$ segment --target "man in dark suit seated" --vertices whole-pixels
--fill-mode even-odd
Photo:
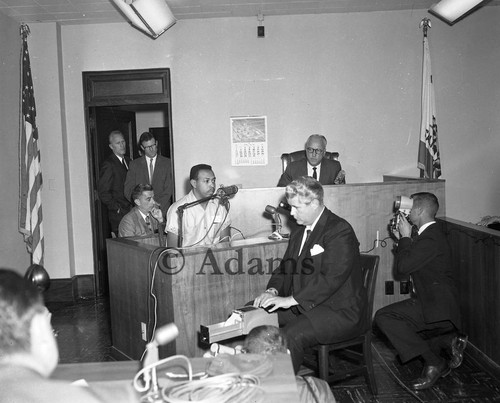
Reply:
[[[109,135],[109,146],[113,152],[103,163],[100,170],[100,176],[98,184],[98,191],[101,202],[105,204],[108,210],[108,216],[111,227],[111,231],[116,235],[118,234],[118,227],[121,220],[132,207],[130,201],[124,197],[124,184],[130,162],[130,158],[126,155],[126,143],[123,134],[119,131],[112,131]]]
[[[461,364],[465,347],[467,342],[467,337],[457,332],[461,325],[461,321],[458,300],[458,292],[453,276],[451,250],[446,238],[435,221],[435,216],[439,207],[438,199],[434,194],[423,192],[412,195],[413,203],[409,216],[410,221],[418,228],[418,235],[412,239],[412,226],[404,215],[400,213],[400,222],[393,235],[400,240],[395,253],[394,278],[411,278],[414,290],[410,298],[381,308],[375,315],[375,322],[396,349],[403,364],[418,357],[424,360],[424,367],[421,376],[412,382],[412,388],[416,390],[431,388],[438,379],[447,375],[451,369],[456,368]],[[442,352],[447,352],[452,359],[448,362],[441,356]]]
[[[173,188],[173,184],[171,163],[170,159],[160,155],[157,152],[157,141],[153,134],[148,132],[145,132],[140,135],[139,143],[145,155],[138,158],[131,162],[124,186],[124,193],[126,198],[130,200],[133,188],[139,184],[150,184],[155,189],[155,197],[160,206],[164,217],[170,205]]]
[[[51,324],[51,315],[45,306],[41,294],[34,284],[26,280],[14,271],[6,269],[0,269],[0,402],[23,402],[52,403],[81,402],[89,403],[122,402],[137,402],[139,398],[130,386],[113,387],[113,385],[102,385],[90,387],[76,386],[66,382],[48,379],[58,364],[59,354],[58,348]]]
[[[325,137],[317,134],[312,134],[308,139],[305,145],[305,154],[306,158],[289,163],[281,176],[277,185],[279,187],[284,187],[294,180],[302,176],[309,176],[317,180],[323,185],[330,185],[342,183],[345,174],[343,173],[340,162],[333,160],[324,157],[326,151],[327,141]]]
[[[331,343],[343,340],[357,333],[363,325],[363,318],[367,303],[366,293],[363,286],[362,270],[360,264],[359,243],[351,226],[347,221],[333,213],[324,206],[322,185],[315,179],[303,176],[286,186],[286,197],[291,209],[291,214],[299,225],[292,233],[288,246],[280,266],[274,271],[265,291],[254,300],[254,306],[266,308],[271,312],[277,311],[279,322],[287,338],[295,373],[299,370],[306,349],[320,343]]]
[[[132,193],[132,198],[136,206],[128,213],[124,217],[121,221],[119,227],[119,236],[122,237],[136,236],[151,235],[159,231],[162,231],[163,215],[154,198],[155,195],[152,186],[147,184],[139,184],[134,189]]]

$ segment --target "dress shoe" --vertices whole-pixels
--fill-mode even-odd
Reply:
[[[454,337],[451,344],[452,356],[449,363],[449,367],[452,369],[458,368],[461,364],[463,360],[464,352],[468,340],[468,336],[463,334],[459,334]]]
[[[415,390],[422,390],[430,388],[434,385],[439,378],[447,376],[451,370],[445,360],[443,363],[437,366],[428,365],[424,367],[421,376],[412,383],[412,388]]]

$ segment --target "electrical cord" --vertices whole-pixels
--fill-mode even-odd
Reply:
[[[380,246],[380,247],[384,248],[387,247],[387,243],[386,240],[389,239],[393,240],[394,243],[394,239],[390,236],[378,241]],[[373,247],[370,249],[366,251],[362,251],[359,253],[368,253],[376,249],[377,245],[377,240],[374,240],[373,243]]]
[[[264,392],[260,386],[260,382],[257,376],[245,374],[230,373],[232,374],[223,374],[205,379],[182,383],[162,389],[162,396],[165,401],[169,403],[183,403],[188,402],[211,403],[248,402],[263,402]]]

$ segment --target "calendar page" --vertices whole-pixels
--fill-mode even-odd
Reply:
[[[268,161],[267,126],[267,119],[264,115],[259,117],[230,117],[231,133],[231,143],[232,159],[231,157],[232,166],[248,166],[267,165]]]

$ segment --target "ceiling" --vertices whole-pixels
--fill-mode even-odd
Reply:
[[[256,0],[252,1],[234,0],[166,0],[177,19],[228,17],[241,17],[256,16],[260,13],[264,16],[279,15],[288,15],[359,12],[399,10],[420,9],[426,9],[439,0]],[[126,20],[110,0],[0,0],[0,11],[17,21],[29,23],[38,22],[58,22],[62,24],[78,24],[93,23],[122,22]],[[500,5],[500,0],[493,0],[488,5]]]

